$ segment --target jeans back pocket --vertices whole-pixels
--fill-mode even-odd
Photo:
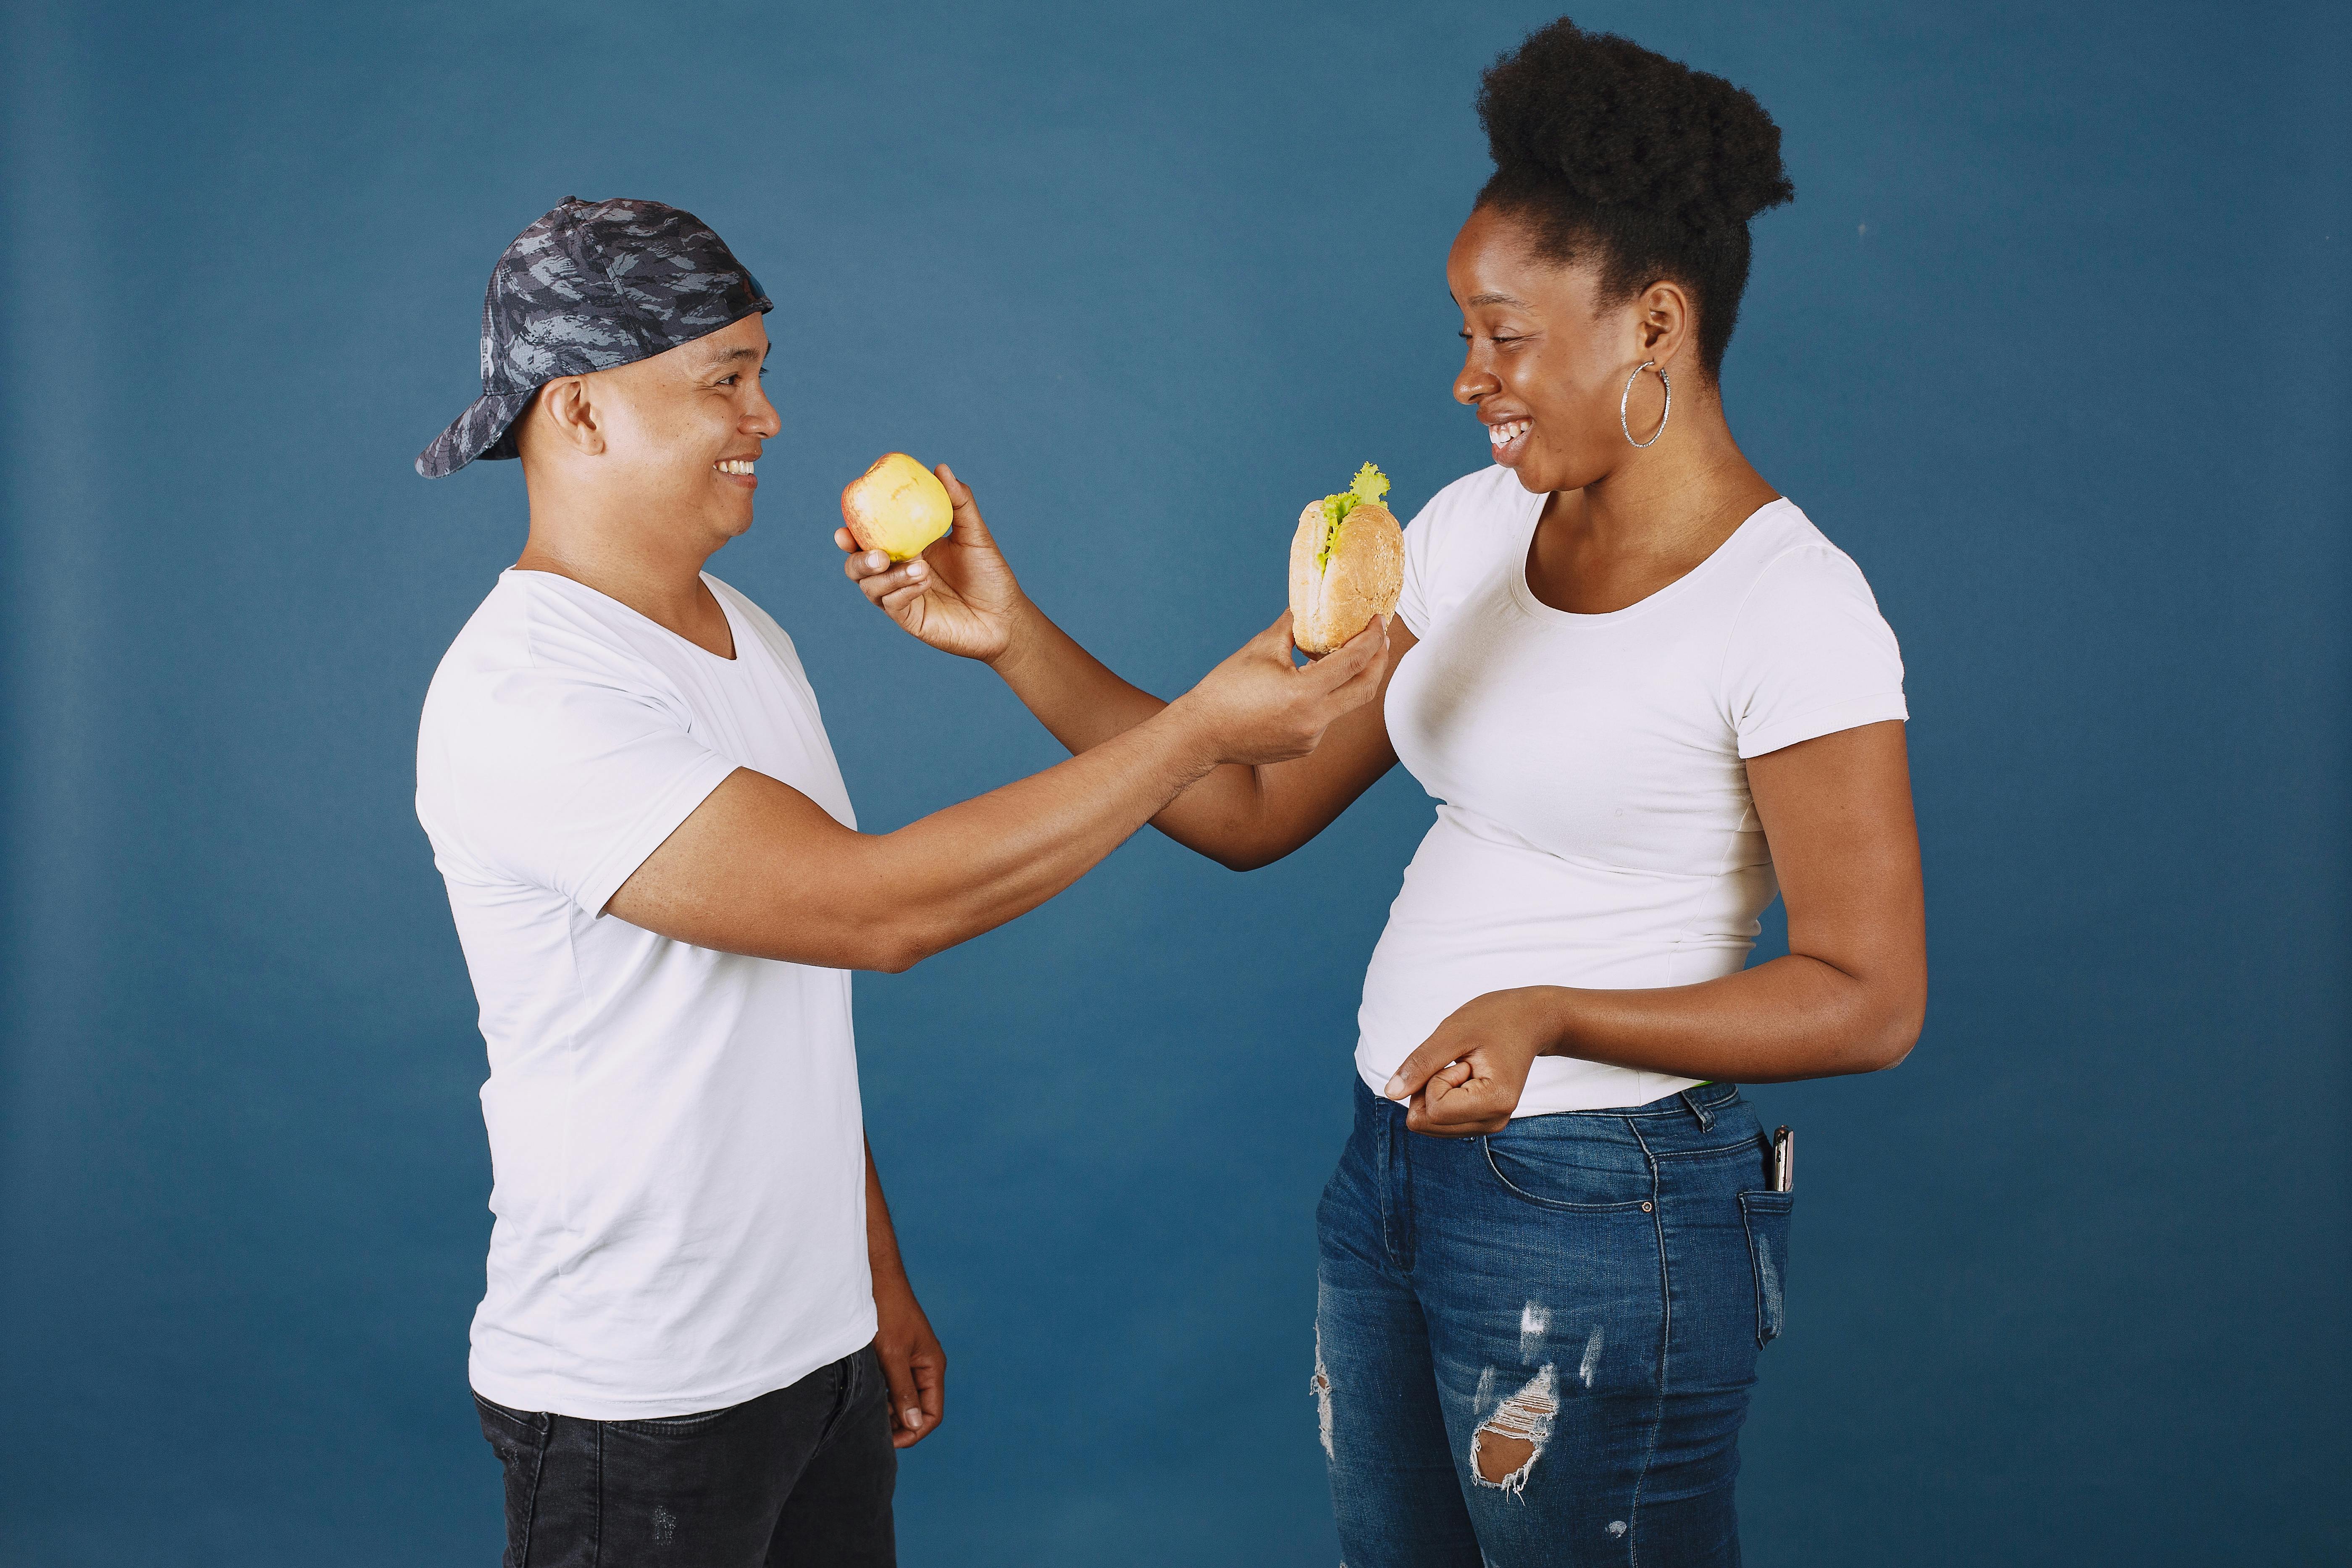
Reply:
[[[1781,1334],[1785,1314],[1785,1284],[1793,1192],[1749,1191],[1738,1194],[1749,1246],[1756,1287],[1757,1344],[1761,1348]]]
[[[551,1422],[550,1414],[519,1411],[489,1400],[477,1393],[473,1394],[485,1437],[499,1459],[504,1469],[507,1545],[502,1568],[520,1568],[529,1562],[531,1536]]]

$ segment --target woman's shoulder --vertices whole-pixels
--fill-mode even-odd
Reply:
[[[1828,595],[1875,601],[1860,567],[1797,506],[1784,497],[1769,503],[1743,523],[1728,551],[1738,558],[1734,569],[1723,574],[1722,587],[1731,592],[1746,608],[1756,609],[1775,602],[1809,602]]]
[[[1496,531],[1522,521],[1543,500],[1520,487],[1515,471],[1497,464],[1466,474],[1442,488],[1415,514],[1408,527],[1431,535]]]
[[[1545,498],[1524,489],[1511,468],[1492,465],[1454,480],[1439,490],[1415,514],[1405,529],[1408,571],[1450,574],[1521,544]]]
[[[1405,563],[1400,612],[1416,637],[1426,637],[1436,621],[1490,573],[1497,562],[1522,549],[1543,498],[1521,488],[1513,470],[1496,464],[1451,482],[1418,510],[1404,530]]]

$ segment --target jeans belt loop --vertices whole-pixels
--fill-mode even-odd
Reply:
[[[1714,1108],[1702,1103],[1696,1096],[1693,1090],[1685,1089],[1679,1096],[1697,1122],[1702,1132],[1711,1131],[1716,1119]]]

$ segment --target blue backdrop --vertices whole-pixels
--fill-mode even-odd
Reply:
[[[1373,457],[1397,478],[1402,512],[1486,459],[1448,385],[1457,355],[1442,256],[1486,166],[1471,105],[1477,68],[1553,13],[1546,4],[780,6],[460,4],[7,6],[5,178],[6,886],[1,1558],[26,1565],[491,1563],[499,1489],[464,1392],[465,1336],[488,1232],[480,1040],[442,891],[411,810],[415,720],[433,665],[523,533],[514,464],[424,483],[409,459],[474,394],[480,287],[506,240],[562,195],[657,196],[711,220],[771,288],[779,407],[757,529],[713,562],[797,636],[865,823],[887,828],[1059,755],[985,672],[923,651],[866,610],[829,544],[839,486],[888,447],[958,465],[1042,603],[1130,677],[1172,692],[1276,614],[1296,508]],[[2347,857],[2346,13],[2338,6],[1603,5],[1577,15],[1750,87],[1782,123],[1798,203],[1765,218],[1726,393],[1746,450],[1868,572],[1906,653],[1936,978],[1927,1035],[1898,1073],[1758,1093],[1806,1143],[1790,1332],[1766,1357],[1741,1500],[1760,1564],[2342,1563],[2347,1557]],[[905,1464],[901,1523],[909,1564],[1292,1564],[1335,1560],[1310,1401],[1313,1201],[1342,1137],[1358,980],[1430,802],[1400,773],[1292,861],[1242,880],[1147,834],[1044,911],[900,976],[856,983],[869,1122],[915,1278],[953,1360],[950,1424]]]

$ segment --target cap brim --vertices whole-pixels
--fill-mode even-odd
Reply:
[[[425,478],[446,477],[477,458],[513,458],[520,456],[510,434],[513,423],[537,393],[536,387],[520,393],[487,395],[478,398],[416,458],[415,468]]]

